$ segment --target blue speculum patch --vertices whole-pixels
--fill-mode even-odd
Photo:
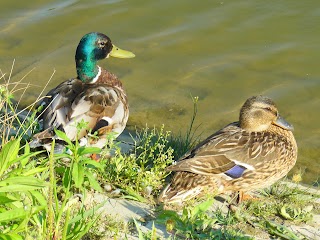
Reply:
[[[226,175],[233,178],[239,178],[241,177],[243,173],[246,169],[245,167],[238,165],[236,165],[224,173],[226,174]]]

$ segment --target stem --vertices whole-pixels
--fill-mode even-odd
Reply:
[[[195,119],[197,115],[198,108],[197,107],[198,97],[194,97],[190,96],[192,97],[193,105],[193,113],[190,125],[188,130],[187,131],[186,138],[186,142],[189,143],[191,138],[193,137],[193,134],[191,134],[195,120]]]
[[[52,239],[55,233],[54,230],[54,218],[53,201],[54,187],[56,184],[55,185],[54,166],[54,153],[53,155],[54,149],[55,141],[54,138],[52,144],[51,148],[51,152],[49,158],[49,177],[50,183],[48,193],[48,200],[47,198],[48,204],[48,211],[47,215],[48,229],[47,239],[49,240]]]
[[[70,208],[71,209],[69,206],[66,212],[65,221],[65,222],[63,230],[62,239],[65,240],[67,237],[68,224],[67,224],[69,220],[70,216],[70,210],[71,212]]]
[[[59,232],[59,227],[62,216],[66,205],[68,200],[69,200],[70,194],[70,188],[72,179],[71,178],[71,169],[69,172],[70,175],[69,178],[70,179],[67,186],[64,190],[65,194],[63,202],[62,201],[61,205],[59,209],[59,203],[58,199],[56,199],[56,206],[59,210],[58,215],[56,221],[56,227],[55,231],[57,235]],[[67,222],[65,222],[64,226],[68,225],[67,224]],[[73,162],[72,160],[71,167],[72,169]],[[57,197],[57,192],[55,196]]]

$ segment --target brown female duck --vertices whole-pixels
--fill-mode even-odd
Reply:
[[[170,166],[167,170],[176,172],[170,184],[167,185],[160,195],[159,200],[166,203],[180,203],[184,201],[206,192],[219,193],[227,191],[247,191],[267,187],[286,175],[295,164],[297,157],[297,147],[295,139],[292,132],[293,127],[280,116],[274,102],[269,98],[262,96],[255,96],[248,99],[241,108],[239,121],[230,124],[207,138],[186,155],[174,165]]]
[[[106,136],[109,132],[113,132],[117,137],[125,128],[129,113],[127,98],[125,91],[120,80],[113,74],[97,65],[97,61],[111,56],[121,58],[131,58],[136,56],[132,53],[121,49],[112,44],[111,39],[102,33],[92,32],[83,36],[78,45],[75,56],[77,74],[77,78],[73,78],[62,83],[48,93],[47,96],[41,104],[44,109],[40,116],[40,120],[43,120],[43,125],[44,131],[35,135],[33,140],[30,145],[32,147],[43,146],[50,150],[50,144],[53,138],[58,139],[54,132],[54,128],[64,131],[70,140],[83,139],[86,145],[95,146],[102,148],[106,141]],[[78,132],[77,125],[81,121],[87,122],[87,127]],[[93,138],[87,139],[87,135],[97,133]],[[56,148],[58,153],[62,150]]]

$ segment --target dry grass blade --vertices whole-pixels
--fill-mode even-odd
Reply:
[[[8,78],[6,78],[6,74],[0,68],[0,79],[2,83],[0,85],[0,121],[1,141],[2,146],[8,142],[12,136],[16,137],[20,137],[25,135],[30,134],[31,128],[37,124],[37,118],[30,119],[34,114],[33,109],[37,103],[43,99],[42,95],[46,87],[49,83],[55,74],[55,69],[52,74],[40,93],[35,101],[23,109],[19,109],[20,104],[23,100],[25,94],[28,88],[36,86],[29,83],[25,83],[21,82],[34,70],[34,68],[25,74],[22,78],[17,81],[12,81],[13,72],[14,68],[15,60],[13,60]],[[13,99],[14,94],[19,93],[20,97],[17,101]]]

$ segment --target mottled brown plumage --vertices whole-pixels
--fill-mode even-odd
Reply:
[[[107,133],[113,132],[117,137],[124,129],[129,115],[128,103],[126,94],[121,82],[115,75],[103,69],[96,64],[97,60],[105,58],[109,56],[120,57],[135,57],[132,53],[120,49],[114,46],[108,37],[100,33],[89,33],[82,38],[78,46],[76,54],[76,61],[78,77],[65,81],[49,92],[44,100],[41,104],[44,109],[40,116],[43,121],[43,127],[44,131],[34,136],[31,146],[35,147],[43,144],[48,149],[53,138],[57,138],[54,132],[54,128],[64,131],[70,140],[85,139],[86,145],[95,146],[102,148],[105,145]],[[78,134],[77,123],[83,120],[88,123],[87,128],[82,129]],[[88,134],[92,134],[97,133],[94,138],[88,138]]]
[[[169,166],[167,170],[176,172],[170,184],[161,193],[159,200],[166,203],[182,202],[203,193],[208,192],[220,193],[226,191],[247,191],[267,187],[286,175],[295,164],[297,157],[297,147],[296,142],[292,133],[293,127],[280,116],[276,107],[272,100],[266,97],[260,96],[249,98],[241,108],[239,122],[232,123],[210,136],[182,158],[176,165]]]

